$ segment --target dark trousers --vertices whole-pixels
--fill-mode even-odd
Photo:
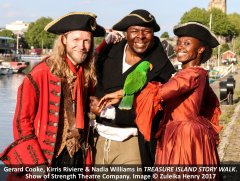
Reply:
[[[79,173],[75,171],[64,171],[63,173],[63,168],[69,167],[70,169],[73,168],[83,168],[84,166],[84,155],[81,148],[74,154],[72,158],[70,156],[66,148],[64,148],[60,155],[56,158],[54,158],[52,164],[52,168],[58,168],[62,170],[60,171],[55,171],[51,172],[51,174],[58,175],[65,175],[63,176],[70,175],[76,175],[76,178],[73,178],[72,176],[71,180],[77,180],[79,181],[84,180],[77,177],[79,176],[76,174],[84,174],[83,172],[79,172]],[[57,180],[55,179],[47,179],[50,181],[54,180],[55,181]],[[70,180],[68,179],[60,179],[63,180]]]
[[[83,166],[84,156],[82,151],[81,148],[74,154],[72,158],[70,156],[66,148],[66,146],[58,157],[53,159],[52,163],[52,167],[81,167]]]

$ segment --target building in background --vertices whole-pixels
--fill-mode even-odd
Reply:
[[[8,30],[11,30],[13,33],[17,35],[17,34],[21,35],[25,32],[27,31],[29,24],[30,23],[26,23],[22,21],[16,21],[9,24],[6,24],[6,27],[4,27]]]
[[[19,54],[19,40],[24,33],[25,32],[27,31],[29,24],[30,23],[26,23],[22,21],[15,21],[15,22],[8,24],[6,24],[6,29],[9,30],[10,30],[17,36],[16,41],[16,54]]]
[[[208,5],[208,10],[211,10],[213,8],[217,8],[221,10],[226,14],[227,8],[226,0],[210,0],[209,7]]]
[[[225,64],[229,64],[234,63],[232,64],[237,64],[237,60],[236,55],[233,51],[229,50],[225,51],[227,52],[222,53],[222,63]]]
[[[0,36],[0,57],[1,59],[1,55],[5,55],[7,56],[11,54],[16,50],[15,43],[15,39],[8,37],[6,37]]]

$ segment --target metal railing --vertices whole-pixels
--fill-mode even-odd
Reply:
[[[222,78],[229,74],[230,73],[232,73],[236,71],[236,66],[235,68],[234,64],[232,64],[228,66],[220,75],[221,79]]]
[[[35,60],[40,61],[42,58],[42,56],[36,55],[21,55],[20,58],[22,61],[34,61]]]

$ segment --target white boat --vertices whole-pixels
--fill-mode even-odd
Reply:
[[[21,62],[19,61],[17,62],[9,62],[10,66],[13,70],[13,73],[20,73],[29,65],[25,62]]]
[[[14,73],[13,72],[13,70],[14,69],[10,68],[4,66],[0,66],[0,74],[5,75]]]
[[[3,63],[5,62],[0,62],[0,71],[1,69],[0,74],[5,75],[14,73],[13,72],[13,70],[10,65]]]

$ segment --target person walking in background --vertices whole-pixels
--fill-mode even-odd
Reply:
[[[147,117],[143,118],[142,112],[144,109],[153,110],[164,109],[164,115],[163,119],[160,123],[159,129],[156,135],[158,139],[156,153],[155,165],[188,167],[201,166],[214,167],[220,164],[217,150],[217,146],[219,142],[219,133],[222,128],[218,123],[218,118],[221,112],[219,106],[219,102],[217,97],[209,85],[208,78],[208,72],[199,65],[205,63],[211,56],[213,48],[219,45],[217,38],[206,26],[196,22],[189,22],[174,27],[174,34],[178,37],[176,47],[176,52],[177,58],[182,64],[182,70],[175,74],[167,83],[163,84],[149,83],[141,92],[137,97],[135,101],[135,108],[138,119],[145,119],[145,121],[149,121]],[[123,91],[121,90],[103,97],[99,104],[100,109],[102,105],[107,106],[112,103],[111,100],[116,103],[123,95]],[[211,180],[220,180],[221,178],[217,170],[210,173],[213,174]],[[189,171],[174,170],[179,174],[185,173]],[[201,170],[195,170],[194,175],[200,175]],[[175,178],[179,180],[184,180],[182,176]],[[161,180],[160,174],[165,172],[160,172],[158,179]],[[156,111],[149,111],[154,114]]]
[[[96,15],[88,12],[71,12],[49,23],[45,28],[46,31],[59,35],[54,44],[52,53],[49,55],[30,72],[24,79],[18,90],[17,104],[13,124],[14,141],[1,155],[1,159],[5,164],[12,165],[25,165],[29,166],[46,165],[54,167],[68,166],[71,167],[82,167],[86,158],[85,150],[88,145],[86,135],[88,134],[89,122],[88,114],[89,110],[89,97],[93,92],[93,88],[96,83],[96,75],[94,65],[94,44],[93,37],[105,36],[105,29],[96,23]]]
[[[147,74],[147,81],[158,81],[164,83],[171,77],[175,70],[165,53],[159,38],[155,37],[154,32],[160,31],[160,28],[152,14],[147,11],[142,9],[138,9],[133,11],[113,26],[113,30],[124,31],[127,38],[116,44],[108,44],[100,51],[96,61],[98,76],[98,83],[96,87],[95,97],[91,97],[91,102],[90,107],[92,112],[98,115],[95,126],[98,133],[98,137],[96,143],[96,155],[95,164],[102,164],[111,165],[118,164],[122,165],[127,164],[135,164],[153,166],[155,154],[154,137],[154,128],[156,128],[159,122],[160,118],[153,120],[153,127],[152,122],[147,125],[149,129],[147,134],[143,135],[135,121],[135,110],[120,110],[117,105],[113,105],[100,111],[98,105],[100,98],[107,94],[123,88],[124,82],[126,78],[139,64],[145,60],[150,62],[154,68]],[[158,113],[158,117],[161,117],[161,113]]]

